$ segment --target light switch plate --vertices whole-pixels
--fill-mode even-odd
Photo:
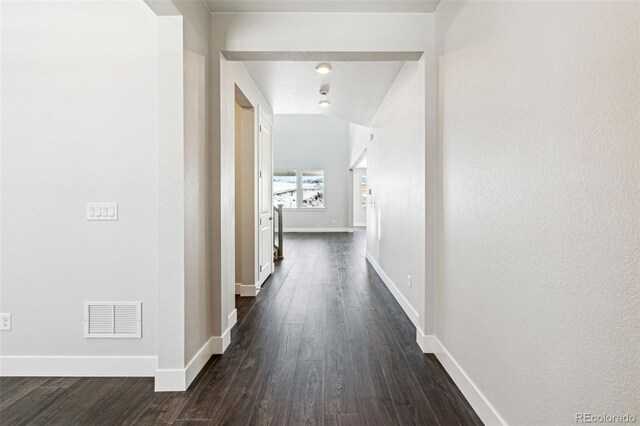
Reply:
[[[118,203],[86,203],[86,219],[90,221],[118,221]]]
[[[9,313],[1,313],[0,316],[0,330],[5,331],[10,331],[12,328],[12,321],[11,314]]]

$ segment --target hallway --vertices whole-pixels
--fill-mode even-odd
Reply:
[[[181,423],[188,420],[207,420],[211,424],[326,424],[425,425],[482,424],[435,358],[421,353],[415,341],[415,329],[377,275],[364,259],[364,232],[331,234],[286,234],[284,259],[256,298],[237,298],[238,324],[233,331],[232,342],[224,356],[214,356],[194,383],[184,393],[153,393],[153,378],[2,378],[0,393],[2,404],[1,421],[10,424],[136,424]]]

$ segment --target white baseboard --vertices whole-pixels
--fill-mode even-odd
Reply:
[[[485,425],[508,425],[505,421],[486,397],[475,384],[442,344],[436,336],[422,334],[428,341],[426,345],[430,351],[434,353],[454,382],[463,394],[469,403]]]
[[[352,228],[285,228],[282,232],[288,233],[292,233],[296,232],[301,233],[313,233],[318,232],[316,233],[335,232],[347,232],[351,233],[355,230]]]
[[[184,391],[188,388],[186,381],[186,369],[157,369],[155,375],[154,388],[155,392],[161,392]]]
[[[153,377],[157,366],[157,356],[0,356],[0,376],[34,376],[57,377]]]
[[[440,347],[440,345],[435,335],[428,335],[424,334],[424,333],[420,327],[416,326],[416,340],[419,346],[423,353],[437,353]]]
[[[387,275],[378,263],[374,259],[368,251],[366,253],[366,258],[373,267],[392,294],[401,306],[414,325],[414,326],[418,327],[419,321],[419,314],[402,294],[393,282]]]
[[[229,326],[223,334],[222,336],[218,336],[211,338],[214,339],[213,354],[223,354],[225,350],[226,350],[230,343],[231,335],[231,330],[232,326]]]
[[[242,284],[241,286],[240,284],[240,293],[239,293],[241,297],[256,297],[260,290],[260,287],[256,285],[246,285]]]
[[[416,340],[421,349],[425,353],[434,353],[455,383],[483,422],[487,425],[505,425],[507,424],[493,406],[446,349],[435,335],[426,335],[418,325],[419,321],[419,316],[417,312],[400,292],[392,281],[373,258],[369,252],[366,252],[366,258],[370,263],[416,327]]]
[[[234,309],[228,316],[228,328],[230,329],[234,327],[237,322],[237,309]]]
[[[241,288],[242,284],[240,283],[235,283],[235,293],[236,295],[240,295],[241,293]]]
[[[159,369],[155,371],[155,392],[172,391],[185,391],[197,376],[213,354],[222,354],[226,350],[230,343],[231,333],[231,329],[237,320],[237,312],[235,309],[229,316],[229,321],[233,320],[233,325],[229,326],[222,336],[213,336],[205,343],[189,362],[185,369]]]

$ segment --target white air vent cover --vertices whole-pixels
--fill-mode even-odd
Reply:
[[[141,338],[141,302],[85,302],[85,337],[92,338]]]

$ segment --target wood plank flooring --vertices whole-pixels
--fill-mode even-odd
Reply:
[[[415,341],[415,328],[364,257],[364,233],[286,234],[285,257],[256,298],[235,298],[239,321],[232,331],[232,342],[224,355],[214,356],[186,392],[153,393],[153,378],[0,378],[0,424],[5,425],[92,425],[151,424],[206,425],[478,425],[482,423],[434,356],[422,354]]]

